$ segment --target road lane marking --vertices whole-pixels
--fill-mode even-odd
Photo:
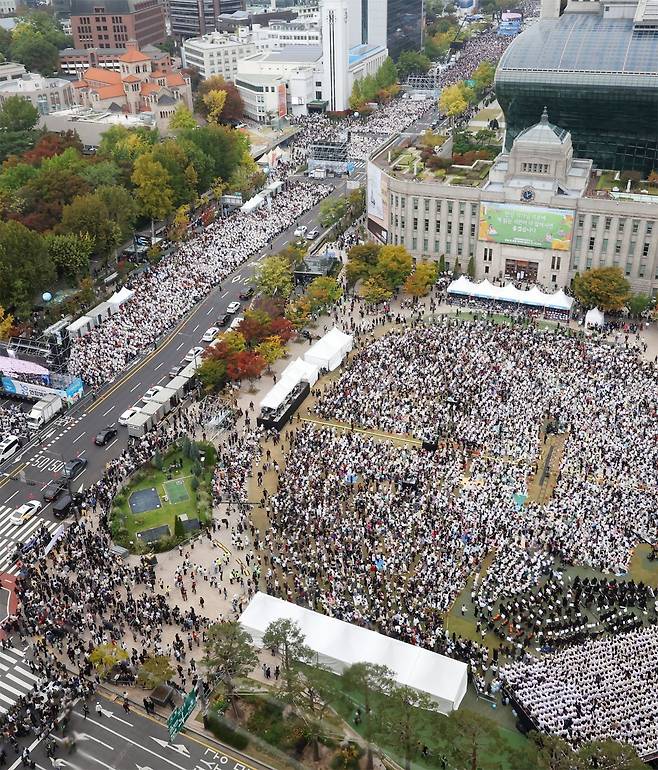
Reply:
[[[210,315],[214,310],[214,308],[212,307],[210,307],[206,314],[206,315]]]
[[[102,416],[104,417],[106,416],[112,411],[116,408],[116,404],[112,406],[105,412],[104,412]]]
[[[196,326],[192,329],[192,333],[196,332],[200,327],[200,324],[196,324]]]
[[[179,346],[176,347],[176,351],[180,350],[183,346],[184,346],[185,342],[184,340],[183,342],[181,342]]]
[[[135,391],[137,388],[141,386],[141,382],[138,382],[129,392],[131,393]]]
[[[154,367],[154,371],[157,371],[163,364],[164,366],[165,361],[163,359],[163,361],[158,364],[158,365]]]
[[[229,293],[228,289],[227,291],[224,292],[221,296],[221,298],[225,298]]]
[[[5,500],[5,503],[8,503],[18,494],[19,490],[16,490],[12,495]]]
[[[114,445],[118,440],[118,436],[113,442],[106,447],[106,451]]]
[[[75,439],[74,439],[72,443],[76,443],[78,441],[85,435],[86,435],[86,431],[84,431]]]

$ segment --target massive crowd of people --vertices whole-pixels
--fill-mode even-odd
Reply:
[[[210,225],[179,248],[174,255],[165,259],[130,283],[135,296],[121,307],[120,311],[104,323],[73,342],[68,367],[70,373],[81,377],[88,387],[95,387],[110,380],[123,370],[129,361],[150,347],[216,285],[252,255],[267,246],[271,240],[294,224],[303,213],[314,206],[331,192],[332,186],[323,184],[311,185],[292,182],[271,200],[271,204],[249,214],[237,212]]]

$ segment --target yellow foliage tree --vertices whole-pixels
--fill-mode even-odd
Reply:
[[[209,123],[214,124],[219,123],[219,119],[226,103],[227,93],[223,90],[212,90],[203,96],[203,101],[208,111],[207,119]]]
[[[464,96],[463,89],[460,84],[454,84],[442,90],[439,100],[439,108],[441,112],[449,117],[454,121],[454,118],[462,114],[466,111],[468,104]]]
[[[3,308],[0,305],[0,340],[5,340],[9,338],[11,329],[13,325],[14,319],[11,314],[6,314]]]

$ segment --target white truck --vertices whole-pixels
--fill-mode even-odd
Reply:
[[[28,427],[33,430],[38,430],[43,427],[57,415],[63,411],[64,405],[62,398],[56,395],[50,395],[39,401],[33,406],[27,418]]]

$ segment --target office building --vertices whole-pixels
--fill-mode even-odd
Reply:
[[[171,34],[178,39],[185,39],[191,37],[198,37],[216,31],[219,27],[218,17],[222,14],[232,14],[243,10],[243,0],[169,0],[169,15],[171,27]]]
[[[190,38],[185,40],[181,50],[182,61],[185,68],[194,69],[203,80],[216,75],[222,76],[226,80],[234,81],[237,74],[238,61],[259,52],[249,33],[240,35],[214,32],[198,38]]]
[[[618,183],[593,167],[591,159],[576,159],[570,133],[552,124],[544,111],[539,122],[518,134],[509,152],[503,151],[490,165],[480,160],[476,168],[434,172],[409,163],[401,164],[395,149],[402,139],[394,139],[377,150],[368,164],[368,229],[383,242],[404,245],[414,257],[438,260],[443,254],[447,269],[465,269],[473,257],[476,279],[519,280],[557,289],[568,286],[575,274],[594,267],[617,266],[623,271],[635,293],[658,294],[658,198]],[[420,165],[420,152],[413,143],[404,154],[417,153]]]
[[[127,51],[126,47],[120,48],[97,48],[81,49],[69,48],[59,51],[59,67],[62,74],[73,75],[80,78],[87,69],[92,67],[104,69],[111,69],[118,72],[122,69],[120,59]],[[169,54],[154,46],[148,45],[141,49],[142,53],[147,54],[153,64],[153,68],[168,72],[173,69],[173,64]]]
[[[0,81],[0,104],[10,97],[18,96],[32,104],[38,110],[40,117],[52,112],[69,108],[75,104],[73,90],[69,81],[60,77],[49,78],[36,73],[23,72],[19,73],[17,68],[23,66],[13,63],[0,65],[0,77],[5,76],[4,82]],[[9,68],[3,73],[4,66]]]
[[[546,105],[553,120],[571,133],[575,152],[578,156],[592,159],[598,167],[637,171],[645,177],[658,167],[658,42],[654,5],[648,0],[633,2],[614,0],[568,3],[562,14],[558,0],[544,0],[541,19],[521,33],[510,45],[500,61],[495,78],[496,95],[505,115],[507,128],[506,147],[511,147],[515,137],[535,120],[534,116]]]
[[[166,37],[165,21],[163,9],[158,0],[71,0],[71,28],[75,48],[80,49],[99,48],[104,49],[125,48],[129,40],[135,40],[140,47],[162,43]]]

